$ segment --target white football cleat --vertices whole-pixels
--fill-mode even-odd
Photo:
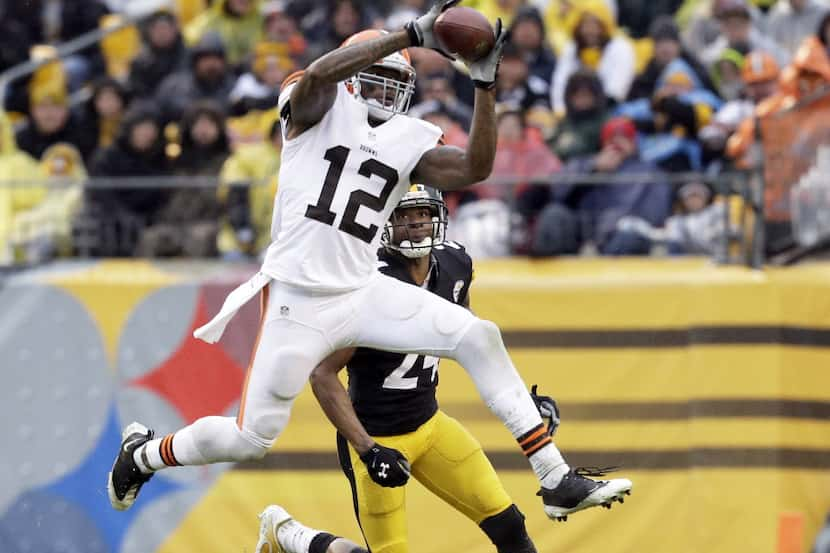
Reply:
[[[286,553],[279,543],[277,537],[277,531],[279,527],[293,519],[282,506],[274,505],[269,505],[258,516],[260,520],[260,525],[259,538],[254,553]]]
[[[624,503],[624,495],[630,495],[632,487],[632,482],[625,478],[606,480],[592,480],[586,476],[602,477],[610,469],[576,468],[569,471],[554,489],[543,488],[536,494],[542,497],[545,512],[548,517],[560,521],[566,521],[568,514],[600,505],[609,509],[615,501]]]

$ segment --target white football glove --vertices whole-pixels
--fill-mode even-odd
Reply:
[[[505,44],[509,39],[509,32],[503,28],[501,19],[499,18],[496,23],[495,30],[495,43],[493,48],[488,55],[478,61],[467,64],[470,76],[475,86],[483,89],[490,90],[495,87],[498,69],[501,61],[503,48]]]
[[[462,0],[438,0],[431,8],[428,12],[416,19],[406,24],[405,28],[409,35],[411,40],[412,46],[433,49],[448,58],[453,59],[451,56],[441,49],[433,33],[433,27],[438,16],[442,13],[460,2]]]

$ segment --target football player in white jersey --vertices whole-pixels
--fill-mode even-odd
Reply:
[[[403,283],[374,269],[383,226],[412,181],[428,182],[443,190],[456,190],[486,179],[491,170],[496,148],[495,87],[497,69],[507,34],[497,21],[495,46],[486,57],[467,66],[476,87],[472,127],[466,150],[439,144],[441,131],[429,123],[406,116],[415,76],[406,48],[411,47],[439,48],[432,31],[438,15],[460,0],[441,0],[425,14],[396,32],[364,31],[348,39],[343,46],[318,58],[303,72],[288,79],[278,100],[285,135],[272,227],[272,241],[260,272],[230,294],[217,317],[194,333],[209,342],[218,341],[227,322],[247,300],[260,293],[262,309],[260,327],[236,419],[212,415],[159,439],[143,424],[132,423],[122,431],[122,444],[107,481],[111,506],[122,511],[132,506],[141,487],[158,470],[173,466],[245,461],[264,457],[288,422],[291,406],[317,364],[336,350],[357,346],[455,359],[468,372],[484,402],[519,442],[540,482],[545,513],[552,518],[621,498],[632,486],[628,479],[595,481],[570,468],[547,434],[539,413],[507,353],[497,326],[423,289]]]

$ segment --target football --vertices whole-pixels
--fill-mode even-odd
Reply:
[[[474,9],[467,7],[455,7],[445,11],[437,18],[433,28],[433,32],[439,44],[447,53],[459,57],[468,62],[475,62],[486,56],[494,46],[495,40],[494,29],[484,15]]]

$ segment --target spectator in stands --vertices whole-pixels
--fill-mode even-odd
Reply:
[[[695,73],[685,61],[679,58],[671,62],[664,70],[658,82],[656,91],[652,98],[637,100],[620,105],[616,110],[617,114],[632,118],[642,132],[640,143],[640,154],[643,160],[656,163],[664,169],[671,171],[698,170],[702,168],[703,161],[701,147],[697,139],[698,131],[710,122],[712,114],[723,105],[721,99],[702,86]]]
[[[155,221],[160,210],[169,199],[169,189],[141,187],[94,187],[87,191],[86,202],[75,232],[81,234],[88,247],[84,253],[96,256],[132,256],[136,254],[144,228]],[[119,132],[113,145],[97,153],[90,167],[90,176],[99,178],[99,184],[114,184],[105,182],[105,177],[154,177],[169,175],[170,169],[165,153],[165,143],[163,139],[160,114],[150,102],[138,101],[133,104],[125,115]]]
[[[185,71],[188,66],[188,54],[174,14],[166,10],[158,10],[142,23],[141,28],[143,46],[141,51],[131,64],[128,82],[131,92],[141,98],[152,97],[156,92],[159,85],[167,76],[179,71]]]
[[[721,30],[720,36],[705,48],[701,53],[701,61],[711,68],[716,61],[720,59],[724,50],[731,47],[743,55],[756,50],[766,51],[775,57],[779,65],[785,65],[789,59],[787,53],[753,24],[750,8],[747,0],[715,0],[713,12]]]
[[[30,48],[34,42],[34,37],[23,21],[15,19],[9,12],[13,11],[12,2],[0,2],[0,19],[3,23],[3,31],[0,35],[0,74],[14,66],[27,61]]]
[[[271,212],[277,188],[282,141],[278,113],[274,109],[268,118],[262,118],[265,140],[259,143],[242,145],[226,160],[221,170],[220,187],[218,194],[224,216],[217,242],[219,253],[223,258],[233,260],[255,256],[266,249],[270,241]]]
[[[524,55],[514,43],[510,42],[505,45],[496,84],[496,102],[519,105],[524,110],[538,105],[549,106],[550,88],[546,81],[530,73],[530,68]]]
[[[741,212],[747,207],[741,197],[735,194],[727,198],[721,196],[713,197],[712,190],[702,182],[692,181],[681,186],[678,191],[678,211],[666,219],[663,227],[656,227],[640,217],[631,216],[623,217],[617,224],[617,231],[634,233],[649,241],[651,245],[663,244],[670,254],[691,254],[715,256],[724,260],[727,252],[727,244],[730,239],[739,239],[743,228],[745,232],[753,227],[750,222],[740,224]]]
[[[340,46],[348,37],[362,30],[370,27],[375,15],[369,8],[367,4],[358,0],[327,0],[325,10],[320,14],[321,18],[316,24],[305,33],[309,41],[309,59],[315,59],[321,55]]]
[[[607,97],[616,102],[625,101],[635,74],[635,53],[629,39],[617,31],[616,23],[611,12],[602,0],[587,0],[578,3],[579,15],[573,34],[573,39],[565,48],[558,60],[554,75],[550,102],[557,113],[565,113],[565,89],[568,78],[579,68],[590,68],[597,72]]]
[[[711,123],[705,126],[699,133],[699,138],[703,144],[706,157],[711,159],[718,158],[723,155],[727,140],[731,134],[735,132],[743,120],[752,117],[757,105],[775,93],[777,89],[780,70],[773,57],[765,52],[757,51],[745,56],[741,76],[744,84],[743,93],[739,98],[725,103],[716,113]]]
[[[597,155],[571,160],[559,175],[574,175],[573,184],[558,184],[552,187],[551,193],[554,200],[540,213],[533,241],[532,252],[536,255],[557,255],[577,253],[584,244],[592,242],[603,255],[640,255],[649,253],[650,244],[647,239],[633,232],[617,229],[617,222],[624,216],[640,217],[655,226],[662,225],[671,212],[672,190],[657,166],[641,160],[638,152],[636,127],[632,121],[621,116],[609,120],[603,127],[601,135],[602,149]],[[630,174],[632,181],[615,184],[594,184],[578,185],[580,175],[605,175],[624,179]]]
[[[16,215],[37,205],[45,196],[46,190],[35,181],[39,176],[37,162],[32,156],[17,147],[11,123],[5,112],[0,109],[0,176],[0,233],[0,265],[6,264],[13,260],[12,246],[9,242]]]
[[[635,39],[639,39],[651,35],[652,28],[655,21],[672,17],[683,4],[683,0],[624,0],[619,3],[618,22],[621,27],[626,29],[629,36]]]
[[[6,13],[2,20],[5,34],[6,17],[13,21],[22,22],[29,33],[30,44],[58,44],[73,39],[98,28],[101,17],[109,12],[101,0],[27,0],[3,2]],[[104,63],[98,44],[94,44],[77,53],[63,59],[69,78],[69,90],[76,91],[88,80],[104,74]]]
[[[712,76],[718,93],[721,98],[727,101],[735,100],[740,97],[743,92],[744,83],[741,76],[744,63],[744,55],[736,50],[731,48],[727,48],[722,51],[720,56],[714,63],[712,67]]]
[[[244,114],[252,110],[266,110],[276,106],[279,94],[280,85],[291,72],[295,70],[294,62],[289,55],[285,44],[266,42],[260,42],[255,46],[251,71],[244,74],[239,77],[230,93],[230,114],[235,116]]]
[[[508,198],[512,195],[516,200],[528,192],[528,182],[549,177],[561,168],[561,162],[545,145],[536,129],[528,127],[523,109],[519,105],[501,104],[497,106],[498,144],[492,172],[488,180],[497,183],[491,185],[486,183],[477,185],[473,191],[479,199],[490,198]],[[499,182],[514,181],[508,188]]]
[[[803,40],[815,32],[816,22],[821,20],[828,11],[827,4],[814,0],[778,0],[769,12],[767,27],[771,37],[787,54],[791,59]]]
[[[419,92],[420,102],[410,109],[410,116],[424,118],[427,113],[433,113],[439,105],[441,110],[466,132],[470,127],[472,119],[472,109],[466,104],[459,100],[448,76],[444,72],[427,75],[419,78],[416,82]]]
[[[566,114],[556,127],[553,134],[547,141],[549,148],[564,162],[576,157],[591,155],[600,150],[600,130],[609,116],[607,101],[598,76],[591,69],[580,69],[569,78],[565,91]]]
[[[527,6],[518,10],[510,28],[512,42],[524,58],[528,65],[529,75],[543,80],[549,88],[552,78],[556,63],[556,59],[547,40],[544,23],[538,10],[534,7]]]
[[[468,141],[468,134],[458,121],[456,112],[439,100],[428,100],[418,106],[418,117],[434,124],[442,130],[444,143],[465,149]]]
[[[83,126],[82,133],[86,136],[95,141],[95,149],[102,149],[111,145],[114,141],[124,115],[130,102],[130,97],[124,85],[114,79],[105,76],[93,84],[92,95],[83,107]]]
[[[793,106],[800,100],[827,88],[830,84],[830,55],[824,43],[817,34],[805,39],[794,57],[792,64],[781,72],[778,91],[758,104],[753,117],[745,119],[727,143],[727,156],[744,166],[752,166],[757,161],[749,158],[750,148],[755,139],[755,120]],[[819,33],[825,31],[830,21],[830,16],[825,16],[818,28]]]
[[[156,94],[156,100],[161,108],[163,120],[167,122],[181,119],[186,107],[201,99],[212,99],[227,109],[229,95],[235,83],[235,79],[227,64],[224,46],[220,37],[216,34],[208,33],[191,50],[190,69],[178,72],[169,76],[161,83]]]
[[[16,215],[12,228],[12,241],[20,259],[30,263],[39,263],[57,256],[67,256],[73,254],[72,229],[72,222],[81,206],[82,200],[82,187],[87,174],[80,152],[74,146],[64,143],[59,143],[51,146],[45,151],[39,165],[39,171],[43,182],[44,197],[29,209]]]
[[[261,38],[263,27],[263,16],[260,10],[260,0],[215,0],[209,8],[185,27],[185,37],[188,44],[192,46],[200,43],[205,36],[212,33],[217,33],[225,46],[228,63],[235,67],[241,66],[252,51],[254,46]]]
[[[287,11],[285,0],[266,0],[262,5],[261,10],[263,17],[263,35],[262,40],[269,42],[286,45],[288,54],[298,66],[306,66],[308,43],[300,31],[296,19]]]
[[[409,49],[413,66],[418,76],[416,80],[416,90],[413,100],[413,104],[430,99],[437,99],[442,101],[460,114],[463,112],[468,114],[458,120],[462,123],[466,119],[472,116],[472,110],[474,91],[471,80],[465,75],[455,69],[448,59],[432,50],[420,48]],[[469,128],[468,122],[464,127]],[[443,82],[438,82],[439,78]]]
[[[675,17],[683,30],[683,43],[692,52],[700,53],[718,39],[722,33],[720,24],[715,14],[719,0],[703,0],[701,1],[687,1],[678,12]],[[763,31],[767,30],[765,16],[755,4],[748,4],[751,21],[754,28]]]
[[[78,148],[85,157],[90,156],[94,150],[97,137],[86,135],[83,131],[83,125],[81,115],[70,110],[68,92],[60,81],[53,80],[49,71],[33,77],[29,85],[30,118],[24,126],[18,130],[16,137],[18,147],[38,159],[50,145],[60,142],[67,142]]]
[[[539,182],[547,183],[551,177],[561,169],[562,165],[559,159],[546,147],[539,132],[527,124],[526,113],[519,106],[501,105],[497,108],[498,126],[498,144],[492,172],[488,181],[494,181],[492,185],[486,183],[476,186],[474,191],[479,199],[507,199],[518,215],[511,224],[513,253],[526,254],[531,246],[528,242],[530,234],[525,230],[532,228],[539,213],[550,199],[549,186],[534,184]]]
[[[682,43],[678,26],[670,16],[662,16],[654,19],[649,30],[649,37],[653,42],[653,55],[642,72],[634,79],[629,93],[628,100],[651,97],[654,93],[657,82],[664,69],[673,61],[679,58],[684,60],[692,69],[705,88],[714,91],[715,87],[710,78],[708,72],[692,53],[685,48]]]
[[[217,188],[212,186],[184,186],[173,191],[168,202],[160,209],[152,224],[144,230],[139,255],[150,257],[186,256],[191,257],[212,257],[216,255],[216,239],[219,229],[220,207],[217,197]],[[209,101],[201,101],[188,108],[179,125],[181,136],[181,151],[173,163],[173,174],[180,176],[195,176],[214,177],[218,174],[230,152],[229,143],[225,128],[225,117],[220,107]]]

